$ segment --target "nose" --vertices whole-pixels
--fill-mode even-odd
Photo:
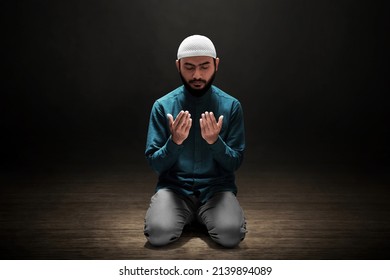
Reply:
[[[193,75],[193,79],[201,79],[202,75],[201,74],[201,70],[197,67],[196,67],[194,72]]]

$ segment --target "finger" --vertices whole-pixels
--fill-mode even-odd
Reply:
[[[184,115],[184,111],[180,111],[175,120],[174,119],[174,124],[173,124],[175,128],[180,124],[180,122]]]
[[[185,124],[184,122],[183,126],[187,126],[191,118],[191,114],[187,111],[186,110],[186,115]]]
[[[209,113],[210,117],[210,125],[213,130],[219,129],[218,128],[217,123],[213,112],[211,112]]]
[[[208,130],[207,120],[206,117],[206,113],[203,113],[201,116],[203,117],[200,119],[201,123],[201,128],[204,132]]]
[[[221,115],[218,120],[217,126],[219,127],[217,128],[221,128],[223,123],[223,115]]]
[[[204,114],[206,122],[207,121],[208,123],[209,119],[209,113],[207,110]]]
[[[190,117],[185,128],[185,133],[188,133],[192,125],[192,120]]]
[[[199,119],[201,131],[203,132],[204,130],[204,119],[202,118]],[[202,115],[203,117],[203,114]]]
[[[185,128],[187,124],[190,117],[190,115],[188,111],[186,111],[184,112],[179,124],[177,125],[181,128]]]
[[[206,130],[208,130],[209,131],[213,129],[212,119],[211,118],[210,113],[206,111],[205,114],[205,124]]]

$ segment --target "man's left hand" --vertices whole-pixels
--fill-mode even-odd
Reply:
[[[200,124],[202,138],[209,144],[214,144],[218,139],[219,134],[221,130],[223,121],[223,116],[221,115],[218,120],[218,123],[213,113],[214,112],[207,112],[207,111],[201,115]]]

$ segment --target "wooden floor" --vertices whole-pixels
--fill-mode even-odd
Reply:
[[[152,248],[143,237],[143,220],[156,180],[156,175],[145,166],[122,165],[107,167],[84,167],[80,166],[48,168],[32,171],[9,172],[1,174],[0,221],[0,249],[1,259],[390,259],[390,189],[388,172],[376,174],[341,168],[329,168],[316,167],[296,168],[278,166],[265,168],[246,164],[237,174],[239,189],[238,197],[247,217],[248,231],[247,238],[235,249],[225,249],[213,243],[201,229],[186,230],[178,242],[163,248]]]

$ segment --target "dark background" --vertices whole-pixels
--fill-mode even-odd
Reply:
[[[312,1],[267,0],[235,1],[182,1],[73,0],[49,1],[1,1],[2,34],[1,133],[1,159],[3,169],[66,164],[108,164],[145,163],[143,155],[149,114],[153,101],[181,84],[175,68],[176,51],[181,41],[190,34],[202,34],[212,38],[222,63],[215,84],[241,101],[244,109],[247,138],[246,164],[270,165],[275,164],[330,164],[355,165],[374,169],[388,167],[390,159],[389,114],[389,4],[385,1],[324,0]]]

